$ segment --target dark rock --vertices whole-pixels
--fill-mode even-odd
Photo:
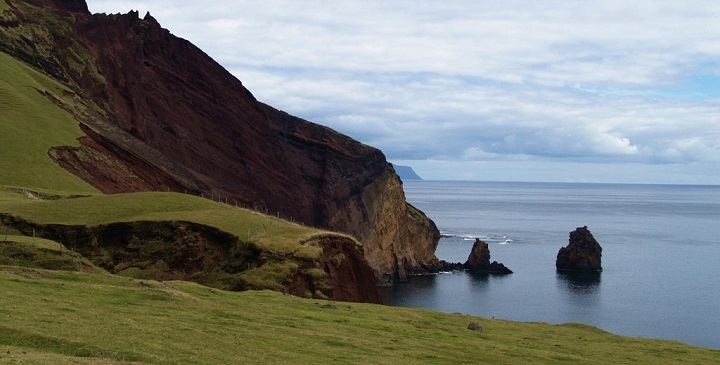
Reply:
[[[442,272],[461,271],[465,270],[464,264],[459,262],[450,262],[443,260],[438,260],[429,265],[425,266],[426,272],[419,272],[417,271],[413,273],[417,275],[420,274],[434,274]]]
[[[82,0],[25,0],[29,3],[35,6],[48,8],[63,11],[80,13],[90,15],[86,1]]]
[[[480,273],[507,274],[513,273],[512,271],[497,261],[490,262],[490,251],[487,243],[479,239],[476,239],[468,259],[463,266],[467,270],[471,272]]]
[[[602,249],[586,226],[577,228],[574,232],[570,232],[569,243],[567,247],[563,247],[559,250],[556,261],[556,267],[558,271],[574,271],[597,272],[602,271],[601,261]]]
[[[483,332],[483,328],[482,327],[479,323],[475,322],[473,322],[468,325],[467,329],[474,331],[481,332]]]

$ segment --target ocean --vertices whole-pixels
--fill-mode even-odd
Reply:
[[[407,200],[433,219],[443,235],[436,253],[440,259],[453,262],[465,262],[476,237],[488,242],[492,261],[502,262],[515,273],[505,276],[477,275],[461,272],[412,277],[406,282],[380,289],[384,302],[389,305],[426,308],[451,313],[456,312],[511,320],[555,323],[576,322],[592,325],[619,335],[669,339],[720,350],[720,186],[590,184],[561,183],[407,181],[404,185]],[[559,249],[567,245],[570,231],[586,225],[603,249],[602,260],[603,272],[598,275],[565,275],[555,272],[555,259]]]

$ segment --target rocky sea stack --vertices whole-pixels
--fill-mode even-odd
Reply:
[[[496,261],[490,262],[490,251],[487,243],[479,239],[476,239],[468,259],[463,266],[467,270],[471,272],[478,273],[508,274],[513,272],[502,264]]]
[[[586,226],[577,228],[574,232],[570,232],[569,243],[567,247],[563,247],[559,250],[556,261],[556,267],[558,271],[565,272],[601,272],[602,268],[601,264],[602,248],[593,236]]]

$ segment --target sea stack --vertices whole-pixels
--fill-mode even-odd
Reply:
[[[490,251],[487,243],[479,239],[476,239],[468,259],[464,265],[465,269],[471,272],[479,273],[508,274],[513,272],[502,264],[496,261],[490,262]]]
[[[601,264],[602,248],[585,225],[584,227],[578,227],[575,231],[570,232],[569,243],[567,247],[563,247],[559,250],[556,261],[556,267],[558,271],[571,272],[601,272],[602,268]]]

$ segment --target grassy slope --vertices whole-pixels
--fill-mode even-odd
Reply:
[[[324,302],[303,299],[272,292],[222,292],[186,282],[141,282],[111,275],[62,272],[0,267],[0,314],[4,319],[0,326],[0,362],[53,363],[110,363],[121,360],[145,363],[220,364],[224,363],[307,364],[333,363],[414,364],[461,364],[465,363],[530,364],[580,363],[585,364],[666,364],[681,363],[714,364],[720,362],[720,352],[689,346],[675,342],[621,337],[587,326],[574,324],[554,325],[493,320],[454,314],[362,304],[336,303],[337,309],[322,308]],[[482,333],[466,330],[467,324],[478,321],[485,328]]]
[[[5,0],[0,0],[0,12],[1,12],[5,10],[9,9],[9,7],[6,2]]]
[[[70,114],[51,102],[40,92],[47,92],[59,99],[63,97],[63,92],[68,90],[65,87],[4,53],[0,53],[0,185],[21,187],[63,194],[75,193],[80,194],[92,194],[98,192],[86,183],[58,166],[48,156],[48,150],[55,146],[78,146],[77,138],[83,135],[76,120]]]
[[[215,227],[238,236],[242,240],[250,241],[262,249],[279,254],[298,254],[311,253],[298,251],[318,250],[311,257],[321,254],[319,249],[299,245],[301,240],[329,232],[302,226],[261,214],[194,196],[175,193],[137,193],[93,196],[73,199],[49,200],[23,199],[16,193],[0,191],[0,212],[7,212],[38,223],[47,224],[86,225],[91,226],[116,222],[149,221],[190,221]]]

